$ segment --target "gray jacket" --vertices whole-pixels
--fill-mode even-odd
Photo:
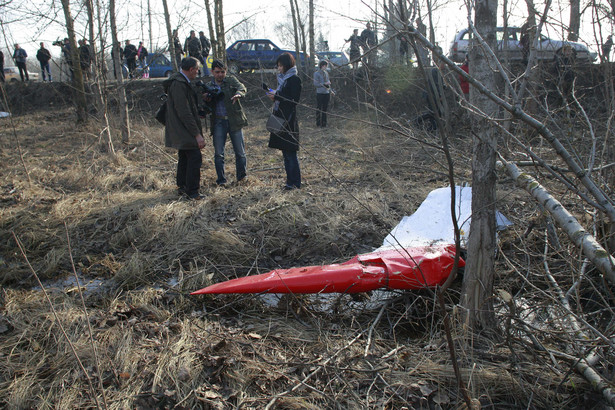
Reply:
[[[193,149],[198,149],[198,144],[195,136],[203,134],[197,106],[198,99],[196,91],[182,73],[174,73],[171,77],[163,82],[163,86],[164,90],[167,94],[167,107],[165,133],[165,146],[180,150]]]
[[[325,84],[329,83],[330,84],[328,72],[325,69],[324,71],[319,69],[314,74],[313,84],[316,88],[316,92],[319,94],[330,94],[330,86],[325,87]]]

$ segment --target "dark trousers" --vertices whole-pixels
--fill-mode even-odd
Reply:
[[[202,155],[200,149],[190,149],[186,150],[178,150],[178,158],[176,182],[179,190],[183,190],[187,196],[192,197],[199,195],[200,179],[200,170],[202,163]]]
[[[25,62],[16,62],[16,64],[19,70],[20,76],[23,83],[24,79],[24,75],[25,76],[25,80],[28,80],[29,82],[29,78]]]
[[[301,176],[297,153],[297,151],[286,150],[282,150],[284,160],[284,164],[287,176],[286,185],[298,188],[300,188],[301,184]]]
[[[129,73],[130,74],[132,74],[136,68],[136,59],[134,58],[127,58],[126,60]]]
[[[1,64],[0,66],[0,82],[5,82],[4,69],[4,68]]]
[[[326,113],[327,111],[330,98],[330,94],[326,94],[316,93],[317,100],[316,123],[317,127],[318,126],[326,127],[327,123],[327,117]]]

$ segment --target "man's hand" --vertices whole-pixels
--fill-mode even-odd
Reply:
[[[272,101],[275,101],[275,91],[271,91],[266,93],[267,97]]]
[[[241,99],[241,95],[239,93],[235,94],[232,98],[231,96],[231,99],[233,105],[240,97]]]
[[[205,142],[203,136],[199,134],[199,135],[196,136],[196,139],[199,149],[203,149],[205,146]]]

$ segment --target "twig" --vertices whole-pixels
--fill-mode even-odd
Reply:
[[[374,329],[379,322],[383,315],[385,310],[391,301],[387,300],[383,305],[379,312],[377,316],[372,323],[372,324],[369,329],[368,334],[367,342],[365,347],[364,356],[365,357],[367,357],[371,344],[372,340],[372,336]]]

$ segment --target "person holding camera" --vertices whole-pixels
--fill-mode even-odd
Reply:
[[[325,128],[327,125],[327,115],[326,115],[331,93],[331,82],[327,71],[328,63],[325,59],[319,63],[319,70],[315,72],[313,82],[316,89],[317,106],[316,117],[316,126]]]
[[[235,155],[236,175],[236,182],[241,183],[247,176],[247,162],[242,128],[249,124],[240,101],[245,95],[247,91],[246,87],[235,77],[231,75],[227,76],[227,67],[221,60],[213,60],[212,69],[213,81],[208,85],[212,92],[205,94],[205,100],[209,105],[212,111],[211,120],[211,126],[214,149],[214,162],[217,175],[216,183],[220,186],[225,186],[227,182],[225,171],[225,146],[228,134],[231,141]]]
[[[176,179],[179,194],[190,199],[199,200],[205,198],[199,193],[200,183],[200,170],[202,163],[202,155],[200,150],[204,148],[205,144],[202,132],[202,127],[198,112],[198,104],[199,98],[195,89],[191,83],[196,79],[199,68],[199,60],[188,56],[181,61],[181,72],[172,74],[162,85],[167,96],[167,111],[165,121],[165,146],[178,149],[178,159]]]

